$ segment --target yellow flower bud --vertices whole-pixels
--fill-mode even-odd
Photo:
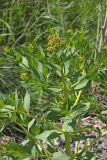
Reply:
[[[28,78],[28,74],[25,72],[20,74],[20,79],[23,80],[27,80]]]

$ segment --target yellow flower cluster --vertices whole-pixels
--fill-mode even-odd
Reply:
[[[52,51],[61,46],[66,42],[61,38],[57,37],[54,35],[49,35],[48,40],[48,45],[47,49],[48,51]]]
[[[24,72],[20,74],[20,79],[23,80],[27,80],[28,78],[28,74],[25,72]]]
[[[58,104],[59,107],[62,108],[64,104],[64,102],[63,101],[59,101]]]
[[[10,48],[8,46],[4,46],[3,48],[3,52],[6,53],[10,53]]]
[[[107,50],[107,45],[104,45],[106,46],[102,46],[104,47],[101,49],[106,50]]]
[[[67,32],[70,33],[74,32],[73,29],[68,29]]]
[[[34,48],[33,44],[30,43],[28,46],[29,49],[33,49]]]

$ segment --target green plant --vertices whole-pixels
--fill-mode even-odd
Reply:
[[[106,105],[100,105],[96,99],[93,92],[92,84],[101,83],[103,94],[106,95],[106,73],[107,69],[106,46],[106,40],[105,45],[102,50],[95,52],[95,29],[97,25],[96,23],[97,9],[93,8],[94,12],[90,12],[92,6],[96,6],[98,1],[92,1],[90,4],[88,0],[79,2],[75,1],[52,1],[41,2],[43,1],[32,1],[31,5],[27,0],[28,7],[24,2],[15,1],[4,3],[6,12],[1,11],[2,18],[0,22],[2,25],[1,43],[3,44],[8,43],[8,45],[4,46],[2,50],[1,67],[1,86],[2,90],[0,100],[0,131],[1,137],[5,135],[16,138],[8,143],[6,142],[1,144],[0,149],[2,152],[0,157],[6,156],[13,159],[21,159],[29,157],[36,159],[61,160],[61,159],[68,160],[92,159],[96,155],[95,150],[92,149],[98,139],[102,138],[106,133],[106,127],[107,123],[105,114],[107,114]],[[88,115],[97,116],[105,125],[104,132],[99,127],[93,128],[90,126],[81,127],[81,120]],[[87,139],[87,133],[92,132],[94,130],[97,134],[97,138],[89,143]],[[64,148],[61,149],[55,146],[55,140],[60,137],[64,142]],[[75,142],[75,146],[74,151],[71,151],[71,141]],[[85,142],[83,149],[79,147],[81,141]],[[6,60],[10,62],[7,68]],[[92,22],[93,30],[90,26],[90,22]],[[7,89],[4,94],[3,88]],[[102,11],[106,8],[102,6]],[[90,14],[94,13],[93,18]],[[36,6],[36,12],[34,6]],[[13,78],[13,72],[15,76]]]

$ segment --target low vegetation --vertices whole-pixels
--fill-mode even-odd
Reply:
[[[39,0],[1,0],[0,5],[0,89],[0,159],[7,160],[21,160],[30,157],[36,160],[41,160],[45,159],[50,160],[90,160],[97,155],[95,148],[93,149],[99,139],[103,137],[107,134],[107,102],[106,98],[107,94],[107,43],[106,39],[107,25],[106,1],[90,0],[45,0],[47,1]],[[83,119],[85,122],[87,117],[94,118],[98,121],[97,125],[92,124],[88,124],[83,125]],[[86,135],[93,132],[96,134],[96,138],[90,142]],[[84,146],[80,148],[81,141],[84,141]],[[74,143],[74,147],[72,151],[71,147],[72,143]],[[56,144],[60,138],[60,143]]]

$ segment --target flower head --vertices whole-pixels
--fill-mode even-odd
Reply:
[[[48,45],[47,50],[49,51],[56,50],[54,49],[58,48],[64,44],[65,42],[63,39],[54,35],[49,35],[48,40]]]
[[[20,79],[23,80],[27,80],[28,78],[28,74],[25,72],[24,72],[20,74]]]
[[[6,53],[10,53],[10,48],[8,46],[4,46],[3,48],[3,52]]]
[[[34,48],[33,44],[30,43],[28,46],[29,49],[33,49]]]

